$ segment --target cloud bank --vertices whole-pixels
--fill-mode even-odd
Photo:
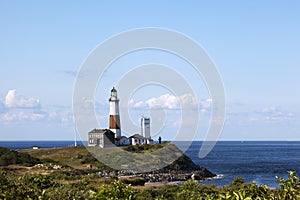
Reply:
[[[197,107],[202,108],[206,108],[210,107],[211,103],[210,99],[199,102],[197,100],[195,96],[191,94],[184,94],[180,96],[176,96],[168,93],[167,94],[159,95],[161,96],[151,98],[147,100],[143,101],[134,102],[134,100],[131,100],[130,103],[134,108],[160,108],[173,110],[180,109],[196,109]]]
[[[14,88],[13,90],[9,90],[5,98],[5,100],[4,105],[9,108],[38,108],[42,105],[40,105],[40,99],[30,98],[20,95],[19,96]]]
[[[52,108],[48,107],[47,109],[43,108],[41,104],[39,99],[32,97],[28,97],[21,95],[19,95],[15,89],[11,89],[13,90],[9,90],[0,104],[0,121],[7,123],[31,122],[37,121],[52,122],[60,123],[64,124],[73,122],[73,116],[70,108],[64,108],[54,107]]]

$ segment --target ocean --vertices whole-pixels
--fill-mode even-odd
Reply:
[[[31,148],[34,146],[38,146],[41,148],[56,148],[61,147],[74,146],[74,141],[0,141],[0,147],[3,147],[15,150],[18,150]],[[79,141],[77,141],[77,145],[83,145],[83,142]]]
[[[196,163],[207,168],[214,173],[218,175],[217,178],[211,179],[204,182],[206,184],[214,184],[218,186],[227,185],[237,176],[242,178],[249,183],[254,181],[258,184],[266,184],[270,187],[277,187],[276,176],[287,178],[287,171],[294,170],[300,173],[300,142],[270,141],[247,141],[243,142],[235,141],[219,141],[207,157],[200,159],[198,155],[202,142],[198,141],[194,141],[184,153],[187,155]],[[42,148],[51,148],[69,146],[74,145],[74,141],[0,141],[0,146],[12,149],[22,149],[31,148],[35,145],[39,146]],[[181,149],[190,142],[173,142]],[[80,141],[76,144],[83,145]]]
[[[192,158],[194,162],[205,167],[219,176],[217,178],[204,182],[210,184],[215,184],[218,186],[226,185],[232,182],[233,178],[237,176],[243,178],[248,183],[255,181],[258,184],[266,184],[270,187],[278,187],[276,176],[287,178],[287,171],[292,170],[300,173],[300,142],[276,141],[247,141],[243,142],[237,141],[219,141],[209,155],[203,159],[199,159],[198,155],[202,142],[193,142],[185,153]],[[185,142],[175,142],[179,148],[185,145]]]

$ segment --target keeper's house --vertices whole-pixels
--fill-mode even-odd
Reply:
[[[88,146],[99,146],[103,148],[108,147],[114,147],[115,145],[115,133],[111,131],[108,129],[94,129],[89,132],[88,133]]]

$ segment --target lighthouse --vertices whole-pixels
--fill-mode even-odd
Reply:
[[[121,136],[121,127],[120,123],[119,108],[119,100],[117,96],[117,91],[114,86],[111,91],[111,95],[109,99],[110,107],[110,112],[109,125],[109,129],[113,132],[115,133],[115,137],[120,136]]]

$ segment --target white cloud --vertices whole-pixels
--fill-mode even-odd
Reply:
[[[263,108],[261,112],[264,113],[275,113],[279,112],[279,109],[275,107],[265,107],[267,108]]]
[[[136,103],[135,104],[133,100],[129,102],[131,103],[129,104],[133,104],[133,107],[138,108],[140,108],[147,107],[147,103],[142,101],[140,101]]]
[[[166,109],[177,109],[184,108],[182,109],[189,108],[196,108],[198,104],[196,99],[195,96],[194,96],[190,94],[184,94],[180,96],[176,96],[166,93],[168,94],[164,94],[158,97],[154,97],[149,99],[145,101],[139,101],[135,103],[133,100],[130,100],[130,103],[136,108],[146,108],[144,107],[152,108],[156,108],[160,107]]]
[[[174,109],[179,108],[179,102],[176,96],[168,94],[164,94],[156,98],[151,98],[149,99],[145,102],[147,106],[151,108],[160,107],[170,109]]]
[[[48,115],[50,120],[56,119],[58,116],[57,112],[51,111],[53,112],[48,113],[50,114]]]
[[[292,118],[296,115],[294,113],[282,110],[278,108],[274,107],[268,107],[263,109],[262,108],[262,113],[266,113],[265,114],[270,116],[273,117],[279,117],[277,118],[283,117],[287,117]]]
[[[70,107],[52,106],[46,108],[48,109],[42,108],[39,99],[23,96],[18,94],[14,88],[13,90],[9,90],[5,97],[4,97],[0,103],[0,121],[6,123],[11,123],[34,122],[38,121],[41,122],[50,123],[48,122],[55,123],[64,124],[68,123],[69,124],[73,123],[73,118]],[[91,104],[87,99],[86,104]]]
[[[4,99],[3,104],[1,103],[3,106],[3,111],[1,115],[0,116],[0,120],[5,122],[9,122],[32,121],[36,121],[46,119],[48,115],[46,111],[41,110],[41,105],[39,100],[35,98],[27,97],[17,94],[16,90],[14,88],[13,90],[9,90]]]
[[[60,122],[65,125],[68,124],[72,124],[74,120],[73,115],[71,111],[65,111],[59,114]]]
[[[205,99],[207,100],[202,100],[200,103],[201,108],[204,109],[210,108],[212,104],[212,99]]]
[[[7,112],[0,114],[0,122],[9,123],[35,122],[54,123],[62,125],[63,124],[69,124],[69,125],[73,124],[73,116],[71,111],[70,109],[72,108],[66,108],[62,110],[42,110],[18,108],[13,108],[15,109],[8,109]]]
[[[272,106],[270,107],[266,107],[262,109],[261,110],[261,111],[253,113],[250,117],[249,121],[256,122],[256,121],[273,122],[289,122],[294,120],[295,118],[295,114],[291,112],[283,110],[277,107]]]
[[[40,103],[39,99],[31,98],[26,97],[21,95],[18,95],[15,89],[11,90],[9,90],[5,98],[5,102],[4,103],[6,107],[11,108],[36,108],[40,107]]]
[[[18,112],[16,112],[10,113],[12,112],[6,113],[0,116],[1,121],[9,122],[16,121],[35,121],[44,119],[46,116],[46,114],[36,113],[30,113],[22,111]]]

